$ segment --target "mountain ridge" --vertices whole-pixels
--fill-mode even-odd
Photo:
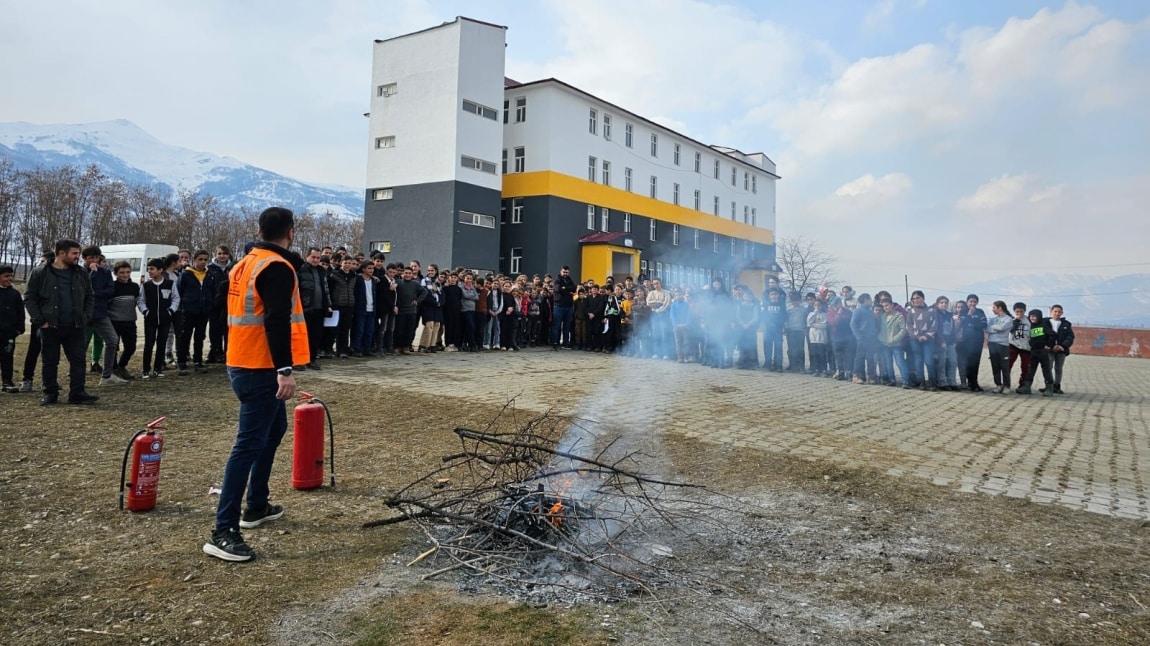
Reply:
[[[270,203],[284,204],[314,212],[330,212],[347,217],[363,217],[363,191],[355,188],[309,183],[249,164],[237,159],[189,149],[164,143],[128,119],[75,124],[37,124],[26,122],[0,123],[0,156],[11,158],[18,169],[29,170],[39,167],[55,168],[63,166],[85,167],[95,165],[111,176],[127,182],[144,184],[161,183],[176,191],[182,188],[213,194],[224,206],[262,209]]]

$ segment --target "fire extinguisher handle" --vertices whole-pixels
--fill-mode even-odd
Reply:
[[[155,430],[164,428],[163,426],[159,426],[167,419],[167,415],[158,418],[147,424],[145,427],[148,430]]]

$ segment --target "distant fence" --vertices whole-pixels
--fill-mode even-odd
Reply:
[[[1099,356],[1116,356],[1138,358],[1150,358],[1150,329],[1138,329],[1083,326],[1074,326],[1075,340],[1071,353]]]

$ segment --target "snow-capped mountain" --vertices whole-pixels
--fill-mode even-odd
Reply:
[[[969,292],[980,295],[980,305],[988,310],[994,300],[1004,300],[1010,308],[1016,301],[1025,302],[1029,308],[1038,308],[1046,312],[1055,303],[1063,305],[1066,317],[1074,323],[1126,327],[1150,327],[1150,274],[1143,273],[1111,277],[1076,274],[1038,274],[1007,276],[1001,279],[969,285]]]
[[[270,204],[281,204],[318,213],[329,211],[338,215],[363,216],[363,191],[350,187],[310,184],[250,165],[236,159],[164,144],[130,121],[121,119],[87,124],[56,124],[40,125],[23,122],[0,123],[0,156],[12,159],[18,168],[74,166],[82,168],[95,164],[109,175],[131,183],[163,183],[176,190],[182,187],[209,193],[228,206],[262,209]]]

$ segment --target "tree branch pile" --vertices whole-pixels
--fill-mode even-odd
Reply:
[[[679,587],[681,576],[674,564],[674,546],[698,536],[698,525],[711,523],[713,503],[701,501],[706,490],[697,484],[667,480],[641,472],[641,454],[622,450],[619,440],[604,441],[594,429],[576,424],[568,429],[558,446],[553,439],[568,423],[544,414],[509,432],[455,428],[461,450],[442,457],[443,465],[399,490],[385,502],[402,515],[366,523],[367,528],[407,521],[415,523],[431,542],[431,548],[412,561],[430,568],[424,579],[459,570],[515,595],[612,600],[647,595],[658,599],[660,590]]]

